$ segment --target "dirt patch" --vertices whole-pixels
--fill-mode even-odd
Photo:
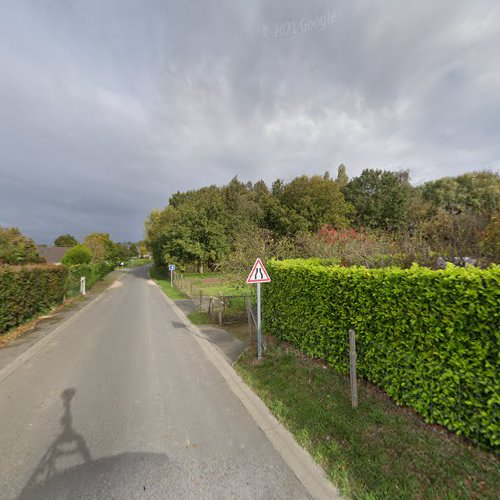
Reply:
[[[224,280],[225,279],[217,278],[205,278],[201,280],[201,285],[222,285],[225,283]]]

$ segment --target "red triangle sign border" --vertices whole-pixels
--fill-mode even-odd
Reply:
[[[250,284],[255,283],[266,283],[271,281],[271,280],[260,258],[257,258],[248,277],[246,281],[246,283]],[[257,268],[260,268],[262,272],[261,273],[263,277],[262,279],[254,279],[252,278]]]

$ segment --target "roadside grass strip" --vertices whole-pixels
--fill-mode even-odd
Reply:
[[[155,267],[152,267],[149,272],[152,279],[160,286],[163,291],[170,299],[174,300],[185,299],[187,296],[176,288],[171,286],[170,279],[169,277],[165,277],[165,275]]]
[[[271,411],[294,435],[297,440],[325,470],[344,495],[352,498],[385,499],[500,498],[500,459],[495,454],[481,449],[441,427],[427,424],[413,410],[396,406],[388,396],[371,384],[359,382],[359,407],[354,411],[351,406],[348,377],[338,374],[320,362],[308,358],[287,344],[270,345],[261,363],[257,363],[252,349],[248,349],[234,366],[245,381],[267,405]]]

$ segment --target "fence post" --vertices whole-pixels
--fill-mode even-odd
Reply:
[[[199,292],[200,300],[200,309],[202,308],[203,302],[203,291],[201,288]]]
[[[219,310],[218,311],[218,318],[219,326],[221,326],[223,325],[222,312],[222,292],[219,292],[218,295]]]
[[[349,348],[350,370],[350,383],[352,406],[353,408],[357,408],[358,404],[357,384],[356,373],[356,361],[357,357],[356,352],[355,333],[354,330],[349,330]]]
[[[213,322],[214,320],[214,306],[213,297],[209,297],[209,301],[208,312],[210,321]]]

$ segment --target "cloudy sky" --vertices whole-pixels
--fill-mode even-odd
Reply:
[[[496,0],[364,0],[338,1],[302,0],[0,0],[0,225],[16,225],[39,242],[50,243],[58,234],[68,232],[80,237],[92,231],[110,232],[115,241],[142,239],[144,220],[152,208],[165,206],[172,192],[228,182],[235,175],[246,181],[290,179],[299,174],[334,173],[342,161],[353,177],[365,168],[410,169],[413,183],[482,168],[500,170],[500,1]]]

